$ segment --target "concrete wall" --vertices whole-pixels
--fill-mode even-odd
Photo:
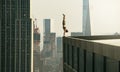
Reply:
[[[82,37],[63,37],[63,60],[64,58],[63,62],[64,72],[120,72],[119,67],[120,69],[120,47],[118,46],[109,45],[100,43],[98,43],[90,41],[90,39],[94,40],[93,39],[97,40],[102,39],[120,39],[120,36],[88,36],[84,37],[80,36]]]

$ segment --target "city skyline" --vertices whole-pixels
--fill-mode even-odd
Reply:
[[[109,72],[114,72],[116,70],[119,72],[120,68],[120,62],[115,60],[116,65],[112,62],[110,58],[113,57],[113,59],[118,59],[120,60],[118,47],[110,46],[106,45],[109,44],[102,41],[103,45],[93,41],[91,40],[108,39],[119,39],[120,27],[120,11],[119,7],[120,1],[118,0],[84,0],[50,0],[12,0],[1,0],[0,3],[0,72],[42,72],[58,72],[56,71],[62,72],[63,69],[66,72],[71,71],[72,68],[76,68],[72,72],[76,71],[85,70],[85,72],[99,71],[104,67],[103,71]],[[63,29],[65,29],[67,28],[69,32],[66,36],[62,37],[60,36],[63,36]],[[103,55],[102,59],[102,63],[99,62],[99,56],[97,59],[98,54]],[[66,18],[63,24],[62,21],[64,18],[61,14],[65,14]],[[70,35],[71,33],[71,36],[82,36],[80,37],[66,37]],[[113,34],[111,35],[107,35],[101,36],[100,35],[101,34]],[[92,31],[92,35],[98,35],[100,36],[96,36],[90,36]],[[104,65],[99,67],[99,63]],[[115,41],[110,41],[112,42],[116,45]],[[90,1],[89,3],[88,5],[88,1]],[[113,67],[113,71],[112,71],[112,67]],[[66,26],[61,26],[64,25]],[[83,57],[84,54],[84,59]]]
[[[43,30],[42,25],[43,25],[42,23],[44,18],[52,18],[56,21],[54,23],[56,27],[59,27],[55,30],[58,32],[58,35],[62,36],[63,31],[62,28],[62,14],[65,13],[66,15],[66,23],[67,27],[70,32],[82,32],[82,0],[68,0],[70,1],[66,0],[56,0],[58,1],[54,0],[49,0],[51,1],[46,0],[42,1],[44,0],[34,0],[36,1],[31,1],[31,6],[32,10],[31,17],[36,18],[38,18],[39,24],[39,28],[40,26],[41,30]],[[107,0],[90,0],[90,14],[91,26],[92,34],[112,34],[116,32],[120,32],[119,23],[120,25],[120,19],[119,21],[120,13],[119,15],[120,11],[119,7],[120,1],[118,0],[111,1]]]

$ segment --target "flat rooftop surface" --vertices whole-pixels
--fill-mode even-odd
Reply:
[[[120,46],[120,39],[108,39],[104,40],[91,40],[92,42],[96,42],[106,44],[118,46]]]

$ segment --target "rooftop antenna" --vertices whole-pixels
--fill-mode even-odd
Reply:
[[[37,27],[37,19],[35,17],[35,23],[36,21],[35,25],[36,23],[36,29]]]

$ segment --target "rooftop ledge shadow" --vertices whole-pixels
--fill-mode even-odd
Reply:
[[[113,39],[117,40],[120,39],[120,35],[100,35],[98,36],[75,36],[63,37],[63,45],[67,44],[68,45],[70,46],[68,47],[73,46],[74,48],[78,47],[76,48],[81,48],[87,51],[101,55],[105,56],[106,57],[114,59],[120,61],[120,45],[105,44],[103,41],[103,43],[99,42],[94,42],[94,40],[109,40]]]
[[[93,36],[70,36],[67,38],[76,38],[88,40],[98,40],[111,39],[120,39],[120,35],[95,35]]]

